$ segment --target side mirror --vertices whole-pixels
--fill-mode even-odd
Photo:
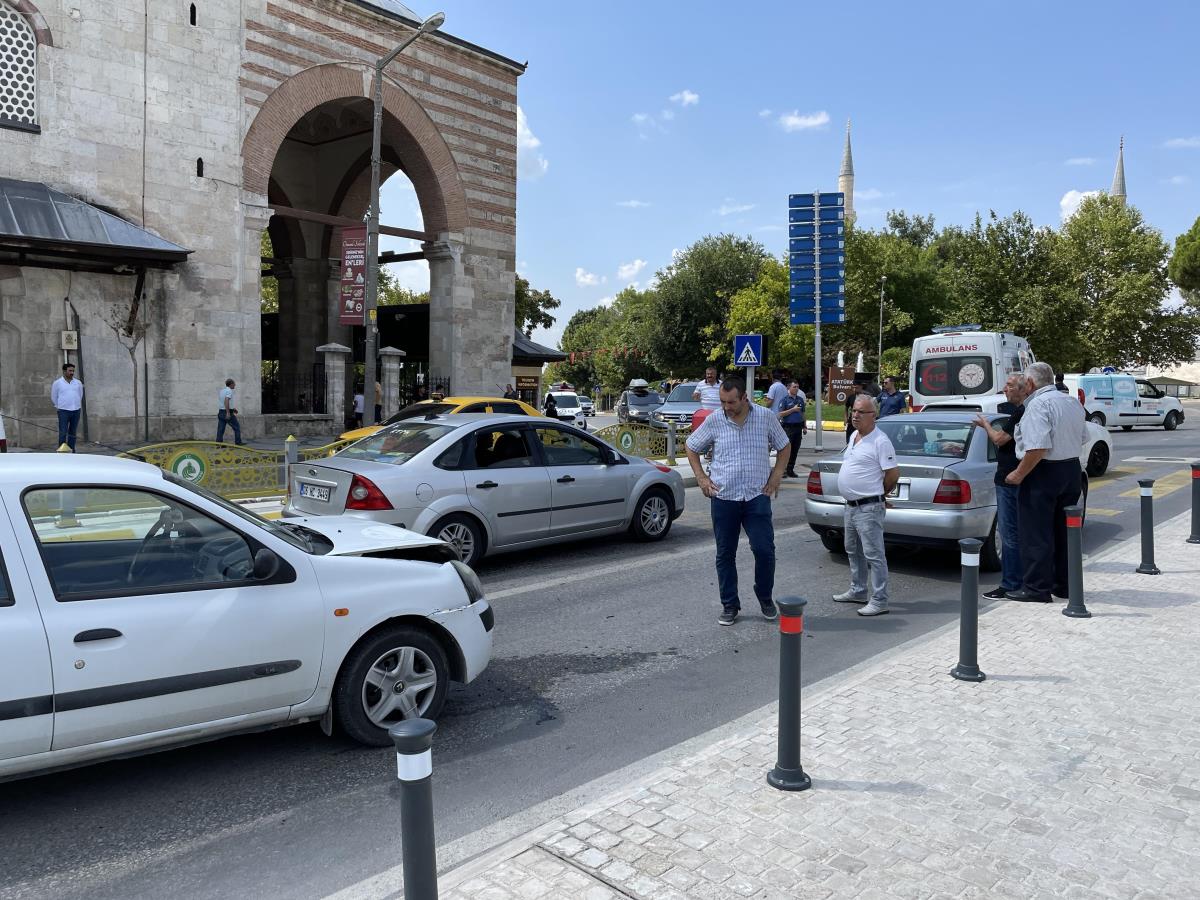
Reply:
[[[281,562],[278,556],[271,550],[266,547],[257,551],[254,556],[252,573],[254,579],[260,581],[269,580],[277,574],[280,568]]]

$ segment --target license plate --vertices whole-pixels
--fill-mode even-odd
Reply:
[[[909,484],[897,484],[886,496],[890,499],[896,499],[904,501],[909,499]]]
[[[313,485],[301,482],[299,486],[299,492],[302,497],[327,503],[330,499],[330,487]]]

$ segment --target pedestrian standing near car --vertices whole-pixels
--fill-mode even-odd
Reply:
[[[720,382],[718,378],[718,373],[715,367],[711,366],[706,368],[704,380],[698,384],[693,394],[693,400],[700,402],[701,408],[714,411],[722,408],[720,393]]]
[[[772,381],[768,389],[766,396],[770,403],[770,411],[778,415],[780,409],[780,404],[784,397],[788,396],[788,388],[784,381],[784,376],[782,370],[776,369],[771,372]]]
[[[790,441],[790,452],[784,477],[796,478],[795,463],[802,441],[803,434],[807,431],[805,415],[806,404],[803,396],[799,389],[799,382],[792,378],[787,385],[787,392],[780,402],[778,417]]]
[[[374,415],[373,424],[382,424],[382,403],[383,395],[381,383],[376,380],[374,394],[374,407],[373,411]]]
[[[510,400],[514,400],[518,399],[517,394],[511,383],[508,383],[503,395],[504,399]]]
[[[543,406],[543,412],[548,418],[558,419],[557,403],[552,393],[547,393]]]
[[[238,411],[235,405],[235,392],[236,384],[234,378],[228,378],[219,392],[219,400],[217,438],[217,443],[223,443],[226,427],[231,427],[233,431],[236,445],[240,446],[244,444],[241,437],[240,423],[238,417]]]
[[[1007,414],[1008,418],[997,428],[982,414],[976,417],[975,422],[986,431],[992,443],[996,446],[997,466],[994,479],[997,496],[997,528],[1001,546],[1001,581],[999,587],[981,594],[984,598],[992,600],[1006,599],[1008,592],[1020,589],[1024,580],[1019,539],[1018,486],[1007,483],[1006,477],[1018,467],[1014,433],[1024,413],[1025,377],[1018,373],[1008,376],[1004,390],[1007,400],[997,406],[998,412]]]
[[[740,611],[736,557],[740,532],[746,532],[755,561],[754,589],[763,616],[773,620],[779,615],[773,599],[775,552],[771,499],[777,495],[787,461],[788,438],[777,417],[764,407],[751,403],[741,380],[730,378],[720,384],[721,412],[710,414],[685,443],[688,460],[704,495],[710,499],[710,509],[716,545],[716,566],[722,611],[717,622],[726,627],[734,624]],[[700,455],[712,449],[711,471],[705,474]],[[774,467],[770,464],[769,453],[776,450]]]
[[[362,386],[358,385],[353,397],[353,423],[355,428],[359,428],[363,426],[363,421],[365,405],[365,400]]]
[[[52,383],[50,394],[51,401],[57,412],[58,424],[58,448],[65,444],[75,453],[77,428],[81,413],[84,388],[82,382],[75,378],[75,365],[67,363],[62,366],[62,375]]]
[[[1084,407],[1070,394],[1057,391],[1054,384],[1054,372],[1048,364],[1039,362],[1030,365],[1025,372],[1027,396],[1024,413],[1014,433],[1018,465],[1005,479],[1007,484],[1019,486],[1018,507],[1022,545],[1023,577],[1021,589],[1006,593],[1009,599],[1033,602],[1052,602],[1052,594],[1066,599],[1068,588],[1065,508],[1078,502],[1083,487],[1079,457],[1087,433]]]
[[[851,413],[855,430],[844,452],[837,478],[838,493],[847,501],[844,516],[845,548],[848,553],[851,583],[848,591],[833,596],[833,601],[865,604],[857,613],[861,616],[875,616],[889,613],[888,571],[884,545],[884,524],[887,494],[898,484],[900,470],[891,440],[876,426],[877,413],[874,401],[867,393],[861,393],[855,399]],[[868,574],[871,588],[868,593]]]
[[[906,409],[906,397],[903,392],[899,391],[894,377],[889,376],[884,379],[882,391],[878,399],[878,418],[904,413]]]
[[[853,406],[856,399],[862,392],[862,385],[856,381],[851,386],[846,398],[845,403],[844,423],[845,429],[847,446],[849,446],[851,438],[855,431],[855,427],[852,415]]]

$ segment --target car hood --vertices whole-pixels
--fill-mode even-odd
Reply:
[[[288,524],[298,524],[317,532],[329,539],[333,544],[333,548],[328,555],[351,556],[435,546],[443,543],[437,539],[395,526],[348,516],[307,516],[287,519]]]

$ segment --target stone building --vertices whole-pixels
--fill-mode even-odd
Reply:
[[[218,389],[227,377],[236,378],[244,427],[250,436],[298,431],[325,433],[340,428],[340,397],[323,398],[325,364],[345,365],[334,348],[361,345],[363,328],[338,324],[341,229],[363,222],[369,197],[374,62],[412,34],[422,18],[396,0],[87,0],[0,0],[0,305],[0,401],[10,441],[36,447],[55,442],[49,387],[64,360],[76,361],[87,390],[86,420],[92,439],[113,442],[213,436]],[[383,178],[401,171],[414,185],[424,222],[388,222],[392,232],[421,240],[421,251],[400,258],[430,268],[429,367],[462,393],[486,392],[511,378],[515,255],[517,84],[523,65],[441,31],[420,37],[387,68],[383,92]],[[278,359],[263,367],[259,281],[266,270],[279,286]],[[263,371],[274,382],[271,407],[263,413]],[[274,253],[263,261],[259,243],[267,228]]]

